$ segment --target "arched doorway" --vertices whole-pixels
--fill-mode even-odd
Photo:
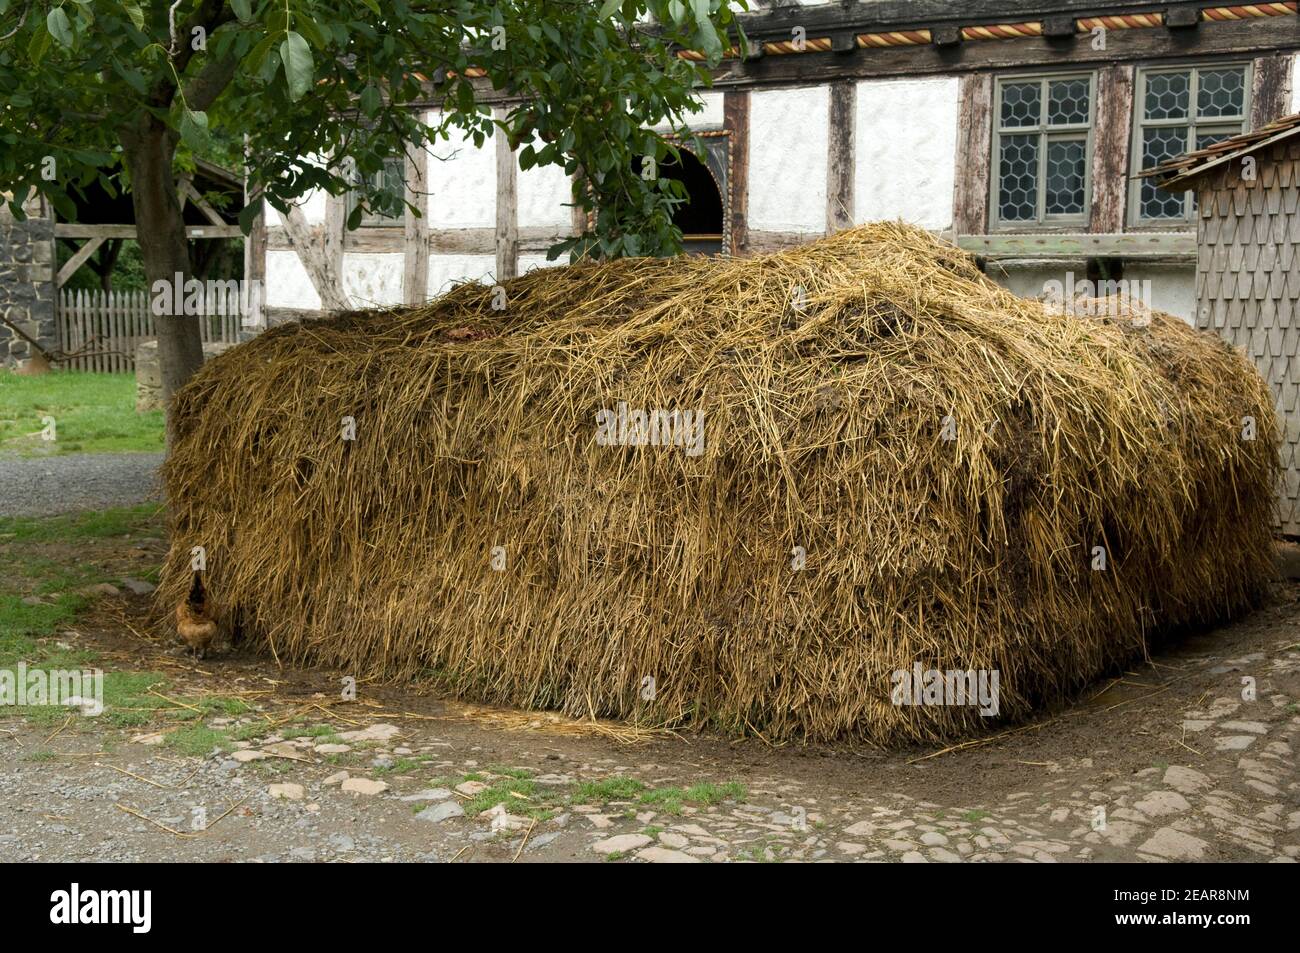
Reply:
[[[681,181],[690,200],[675,207],[672,221],[682,231],[684,248],[686,254],[722,254],[724,246],[725,203],[714,175],[701,159],[683,147],[675,159],[668,157],[660,167],[660,175]]]

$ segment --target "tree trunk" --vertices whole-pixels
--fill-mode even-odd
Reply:
[[[184,299],[183,283],[193,276],[183,216],[173,177],[173,162],[176,145],[175,134],[152,116],[147,116],[132,127],[121,131],[125,159],[130,172],[136,231],[152,301],[156,282],[165,281],[169,300],[174,300],[176,276],[180,276],[179,298]],[[168,409],[168,443],[170,447],[173,431],[170,398],[203,364],[203,356],[198,316],[169,313],[161,316],[155,315],[163,399]]]

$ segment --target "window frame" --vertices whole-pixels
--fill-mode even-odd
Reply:
[[[1182,154],[1195,150],[1198,133],[1237,127],[1227,135],[1234,135],[1251,130],[1253,64],[1251,60],[1232,59],[1223,61],[1210,60],[1136,67],[1133,86],[1133,107],[1130,134],[1130,166],[1126,221],[1127,227],[1137,229],[1168,229],[1194,225],[1197,215],[1193,190],[1182,193],[1183,213],[1180,217],[1145,217],[1141,211],[1143,180],[1135,177],[1144,169],[1143,148],[1143,131],[1148,128],[1187,126],[1189,147]],[[1242,112],[1238,118],[1209,117],[1204,121],[1199,120],[1199,75],[1202,70],[1222,70],[1239,67],[1244,70]],[[1182,118],[1149,120],[1145,118],[1147,79],[1151,75],[1173,73],[1189,73],[1188,115]]]
[[[393,216],[388,216],[366,209],[358,224],[358,228],[402,227],[404,222],[404,215],[399,213]],[[406,183],[405,178],[405,157],[390,157],[384,160],[382,174],[387,175],[391,167],[395,166],[401,183],[402,197],[405,198]],[[349,217],[360,203],[360,189],[355,186],[348,191],[346,212]],[[354,169],[352,174],[354,182],[359,182],[361,173]]]
[[[1097,112],[1098,70],[1083,68],[1043,72],[999,74],[994,78],[991,107],[991,146],[989,196],[989,232],[1072,231],[1087,227],[1091,217],[1095,129]],[[1036,214],[1034,220],[1003,220],[1000,213],[1001,171],[1001,148],[1004,135],[1036,135],[1039,145]],[[1065,214],[1047,214],[1046,209],[1046,182],[1047,144],[1053,139],[1077,140],[1081,132],[1085,134],[1083,205],[1081,212]],[[1048,85],[1051,81],[1085,79],[1089,82],[1087,123],[1051,126],[1045,122],[1048,101]],[[1001,119],[1002,92],[1004,85],[1037,80],[1040,84],[1040,113],[1038,123],[1033,126],[1003,127]]]

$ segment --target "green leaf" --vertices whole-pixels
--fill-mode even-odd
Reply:
[[[261,40],[249,53],[245,61],[245,66],[250,72],[259,73],[263,63],[268,53],[272,49],[275,39],[275,35],[268,35]]]
[[[311,52],[307,42],[298,32],[290,31],[281,45],[280,53],[285,72],[290,98],[295,101],[302,97],[311,87],[313,75],[313,64]]]
[[[60,7],[56,7],[48,13],[46,21],[49,34],[65,48],[70,49],[73,44],[73,36],[67,13]]]
[[[364,5],[377,15],[382,15],[377,0],[360,0]]]
[[[34,65],[38,65],[52,43],[52,38],[49,32],[38,28],[33,34],[28,46],[28,54]]]
[[[208,118],[205,112],[190,110],[186,108],[181,116],[180,129],[182,139],[193,151],[201,151],[206,149],[209,139]]]
[[[621,0],[605,0],[598,14],[599,19],[608,19],[621,6]]]
[[[373,85],[367,85],[360,95],[359,100],[362,111],[368,116],[372,117],[379,111],[382,106],[382,97],[378,89]]]
[[[320,28],[310,17],[300,11],[295,17],[294,23],[311,45],[323,50],[328,43]]]
[[[699,32],[701,39],[702,52],[711,58],[720,56],[722,52],[721,42],[711,21],[705,19],[698,21]]]
[[[252,13],[250,0],[231,0],[231,8],[240,22],[248,22],[252,20]]]
[[[144,13],[136,0],[124,0],[122,5],[135,28],[142,31],[144,29],[145,21]]]

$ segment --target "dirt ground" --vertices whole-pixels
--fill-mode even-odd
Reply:
[[[0,718],[0,846],[11,861],[427,861],[490,862],[589,861],[713,862],[742,861],[1067,862],[1193,860],[1294,862],[1300,858],[1300,787],[1295,754],[1300,714],[1300,583],[1277,582],[1267,605],[1233,625],[1190,635],[1140,666],[1095,685],[1075,705],[955,750],[880,751],[857,747],[770,747],[757,740],[629,731],[545,714],[478,708],[399,687],[361,684],[355,701],[340,700],[340,672],[280,669],[273,660],[240,653],[193,663],[147,627],[149,596],[118,588],[57,636],[60,646],[89,652],[106,671],[158,673],[158,682],[114,715]],[[159,558],[161,541],[145,539],[100,560],[114,573]],[[1243,678],[1254,679],[1255,695],[1243,691]]]

